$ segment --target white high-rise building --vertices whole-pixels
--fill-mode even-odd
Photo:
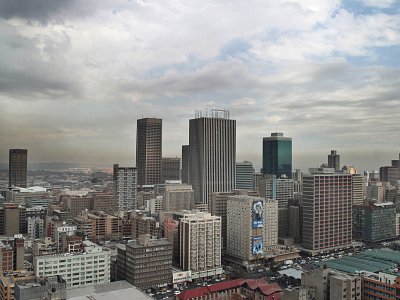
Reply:
[[[190,176],[190,181],[194,190],[194,198],[196,203],[204,204],[208,204],[212,192],[227,192],[232,191],[235,187],[236,140],[236,121],[229,119],[229,111],[212,109],[204,112],[196,112],[196,117],[189,122],[189,142],[190,164],[189,168]]]
[[[137,169],[133,167],[121,167],[120,168],[118,164],[114,164],[114,172],[113,176],[114,190],[114,195],[116,199],[117,205],[118,210],[126,210],[137,209]]]
[[[223,273],[221,262],[221,218],[218,216],[213,216],[209,213],[205,212],[198,212],[194,213],[186,212],[181,219],[179,228],[180,232],[180,264],[184,271],[191,271],[192,278],[199,278],[217,275]]]

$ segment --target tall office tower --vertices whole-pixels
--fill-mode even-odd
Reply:
[[[258,186],[260,196],[266,199],[273,199],[278,201],[278,208],[288,208],[288,202],[294,198],[294,180],[285,178],[278,178],[274,175],[265,175],[264,178],[259,181],[259,188]]]
[[[363,175],[355,174],[356,175],[352,175],[352,187],[353,205],[362,205],[364,204],[364,200],[366,197],[366,181],[364,176]]]
[[[13,186],[27,188],[27,149],[9,149],[9,186],[11,187]]]
[[[212,109],[204,112],[197,111],[195,118],[190,120],[189,125],[190,181],[193,187],[195,194],[195,202],[198,203],[208,204],[211,192],[227,192],[232,191],[235,187],[236,138],[236,121],[229,119],[229,111]]]
[[[163,183],[167,180],[179,180],[180,178],[180,158],[176,157],[177,158],[162,158],[162,183]]]
[[[217,216],[213,216],[209,213],[201,212],[189,213],[183,214],[183,218],[181,218],[179,227],[180,249],[180,266],[186,271],[191,271],[193,279],[217,275],[223,272],[221,264],[221,218]]]
[[[166,185],[164,193],[164,211],[168,212],[169,211],[191,210],[194,205],[194,192],[191,185],[183,184],[177,185]]]
[[[328,156],[328,166],[329,168],[333,168],[337,171],[340,170],[340,155],[338,155],[336,150],[331,150],[331,154],[329,155]]]
[[[136,157],[136,164],[138,175],[138,186],[146,185],[150,185],[162,183],[162,120],[154,118],[137,119]]]
[[[263,137],[263,174],[267,174],[276,175],[279,179],[282,175],[286,175],[288,178],[292,178],[292,139],[287,137],[283,137],[283,133],[275,133],[271,133],[271,137]]]
[[[138,178],[137,173],[137,169],[132,167],[121,167],[120,168],[118,164],[114,164],[113,173],[114,196],[116,200],[117,204],[117,208],[120,210],[126,210],[137,209],[137,182]]]
[[[351,246],[352,238],[352,175],[346,174],[320,173],[322,174],[310,174],[304,175],[303,182],[303,248],[307,249],[313,253],[347,247]]]
[[[182,169],[181,173],[182,183],[190,184],[189,179],[189,168],[190,160],[189,149],[189,145],[183,145],[182,148]]]
[[[249,161],[245,161],[243,162],[237,162],[236,165],[236,189],[244,189],[249,190],[253,189],[253,179],[254,169],[252,163]]]

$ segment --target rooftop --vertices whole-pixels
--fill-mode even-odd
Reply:
[[[93,286],[85,287],[75,289],[71,289],[67,291],[67,299],[78,300],[104,300],[108,299],[119,300],[132,299],[139,300],[143,300],[154,299],[149,296],[138,289],[130,283],[124,280]]]
[[[329,261],[320,262],[319,265],[325,265],[329,268],[341,271],[348,273],[353,274],[364,271],[375,273],[385,271],[389,272],[397,267],[398,264],[400,264],[400,252],[387,249],[380,249],[378,250],[368,250],[353,256],[348,256]]]

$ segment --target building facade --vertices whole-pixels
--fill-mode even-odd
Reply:
[[[110,282],[110,251],[106,250],[99,246],[89,241],[83,241],[84,247],[84,251],[80,253],[75,253],[71,255],[64,255],[66,254],[38,256],[34,257],[33,263],[36,276],[49,276],[60,275],[66,282],[67,289],[78,287],[89,286]]]
[[[136,164],[138,175],[138,186],[157,184],[162,183],[162,120],[155,118],[142,118],[137,120],[136,152]]]
[[[137,209],[137,196],[138,176],[138,172],[136,168],[130,167],[121,167],[120,168],[118,164],[114,164],[113,171],[114,196],[116,200],[116,205],[119,210],[126,210]]]
[[[258,188],[260,196],[266,199],[272,199],[278,201],[278,208],[288,208],[288,202],[294,198],[294,180],[286,178],[277,178],[276,175],[265,175],[259,182]]]
[[[167,180],[180,180],[180,158],[176,157],[174,158],[162,158],[162,181],[160,182],[164,183]]]
[[[126,246],[125,259],[125,268],[126,280],[141,289],[144,289],[165,286],[172,283],[172,245],[165,239],[153,239],[148,235],[141,235],[139,239],[129,243]]]
[[[283,137],[283,133],[271,133],[271,137],[263,137],[263,167],[262,172],[265,176],[267,174],[276,175],[279,179],[282,175],[286,175],[288,178],[292,178],[292,139],[287,137]]]
[[[336,150],[331,150],[331,154],[328,155],[328,167],[331,168],[335,169],[335,171],[341,170],[340,169],[340,155],[338,155]]]
[[[223,272],[221,264],[221,218],[217,216],[212,216],[210,213],[200,212],[194,213],[185,213],[181,219],[179,227],[180,257],[180,265],[183,270],[192,272],[192,279],[200,278],[222,274]]]
[[[269,254],[271,249],[278,244],[278,209],[277,202],[273,200],[266,200],[262,198],[242,195],[238,196],[229,196],[227,202],[227,224],[230,224],[227,228],[227,236],[226,259],[232,263],[238,265],[246,269],[254,265],[263,265],[265,257]]]
[[[189,145],[183,145],[182,148],[182,169],[181,173],[182,183],[186,184],[190,184],[189,179],[189,168],[190,160],[189,149]]]
[[[383,203],[376,203],[368,205],[353,206],[353,238],[359,240],[370,242],[377,242],[396,238],[396,208],[392,202],[385,202]]]
[[[191,210],[194,206],[194,192],[191,185],[183,184],[176,185],[166,185],[164,192],[164,211],[170,211]]]
[[[205,112],[197,112],[196,118],[190,120],[189,125],[190,181],[193,187],[195,194],[195,203],[208,204],[212,192],[227,192],[232,191],[235,187],[236,140],[236,121],[229,119],[229,112],[224,110],[212,110]]]
[[[323,173],[321,174],[308,174],[303,177],[303,241],[302,246],[313,253],[321,251],[325,251],[352,246],[352,175],[348,174],[335,174]]]
[[[252,190],[253,188],[253,177],[254,171],[253,164],[249,161],[246,161],[242,162],[237,162],[236,165],[236,183],[235,188],[238,189]]]

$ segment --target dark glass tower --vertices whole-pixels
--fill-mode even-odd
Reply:
[[[282,175],[286,175],[288,178],[292,178],[292,139],[287,137],[283,137],[283,133],[271,133],[271,137],[263,137],[263,174],[269,174],[276,175],[279,179]]]
[[[9,186],[21,187],[26,188],[27,186],[27,149],[9,149]]]
[[[138,175],[138,185],[150,185],[162,183],[162,120],[155,118],[144,118],[137,120],[136,156],[136,163]]]

